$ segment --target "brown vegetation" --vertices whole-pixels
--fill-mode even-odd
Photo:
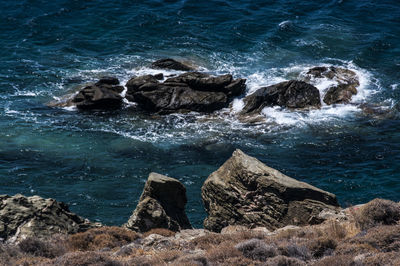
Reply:
[[[299,227],[286,227],[270,234],[249,229],[228,234],[209,233],[192,239],[186,239],[181,236],[176,238],[174,232],[160,228],[151,230],[142,235],[120,227],[105,227],[94,229],[68,236],[55,236],[46,240],[34,238],[28,238],[22,241],[18,245],[0,244],[0,265],[106,265],[110,266],[141,265],[244,265],[290,265],[294,266],[309,265],[326,265],[335,266],[350,265],[354,266],[369,265],[400,265],[400,218],[397,212],[398,204],[391,201],[375,200],[358,209],[354,209],[351,217],[347,220],[331,220],[319,225]],[[152,234],[158,234],[154,239],[148,238]]]

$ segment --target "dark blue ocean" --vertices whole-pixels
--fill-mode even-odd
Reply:
[[[221,165],[238,148],[290,176],[335,193],[343,206],[362,203],[377,197],[400,201],[400,2],[384,0],[272,1],[250,0],[235,1],[213,0],[209,1],[181,0],[120,1],[104,0],[81,1],[75,0],[0,0],[0,194],[40,195],[66,202],[71,210],[84,217],[110,225],[119,225],[125,222],[135,208],[148,174],[152,171],[178,178],[186,185],[188,197],[187,213],[194,226],[200,227],[205,216],[200,195],[200,188],[207,176]],[[247,79],[247,95],[262,86],[294,78],[312,66],[329,65],[344,67],[354,70],[360,78],[359,92],[350,105],[323,106],[321,110],[295,112],[277,108],[265,110],[265,121],[256,123],[241,123],[235,115],[234,108],[240,108],[240,100],[235,100],[234,107],[210,116],[195,114],[155,117],[138,114],[129,107],[116,112],[94,113],[47,107],[47,103],[73,91],[80,84],[93,81],[104,75],[115,75],[125,83],[133,75],[154,73],[147,67],[153,60],[169,57],[193,63],[205,71],[216,74],[228,73]],[[374,107],[372,112],[362,111],[364,103]],[[326,84],[321,83],[317,87],[322,90]]]

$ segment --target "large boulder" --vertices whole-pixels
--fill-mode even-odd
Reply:
[[[335,195],[289,177],[274,169],[267,166],[258,160],[245,154],[241,150],[236,150],[231,157],[216,171],[209,176],[202,187],[202,197],[208,217],[204,220],[204,227],[209,230],[217,232],[229,225],[242,225],[250,227],[264,226],[271,230],[289,225],[300,225],[320,223],[324,220],[319,214],[323,211],[330,210],[335,212],[340,209]]]
[[[194,70],[194,68],[183,63],[177,61],[173,59],[167,58],[165,59],[161,59],[156,61],[151,64],[151,67],[157,69],[168,69],[182,71],[190,71]]]
[[[159,113],[163,114],[167,113],[195,111],[209,113],[227,107],[234,96],[238,96],[244,92],[246,79],[233,79],[232,75],[212,76],[204,73],[194,72],[188,72],[175,77],[169,78],[162,83],[157,80],[155,76],[149,75],[131,78],[126,84],[127,90],[126,97],[129,101],[136,102],[140,108],[146,111]]]
[[[119,85],[119,80],[114,77],[102,77],[98,82],[94,83],[90,83],[86,85],[75,94],[71,97],[65,97],[60,101],[53,102],[49,104],[50,106],[63,107],[67,107],[74,106],[82,110],[103,110],[116,109],[120,107],[123,103],[123,98],[120,94],[124,89],[124,87]]]
[[[312,85],[302,81],[292,80],[261,88],[244,99],[244,107],[242,110],[242,114],[246,114],[256,112],[260,112],[265,107],[279,106],[296,109],[309,108],[318,108],[321,106],[319,90]]]
[[[129,229],[141,232],[146,232],[154,228],[165,228],[174,231],[178,231],[182,229],[188,229],[192,228],[185,212],[185,206],[187,202],[186,194],[186,190],[182,183],[175,179],[155,173],[150,173],[141,196],[138,204],[132,215],[124,226]]]
[[[336,84],[329,87],[327,91],[324,96],[323,100],[327,105],[336,104],[349,103],[351,100],[353,95],[357,95],[357,88],[360,84],[359,79],[357,75],[354,71],[348,69],[337,67],[331,66],[329,67],[323,66],[319,67],[315,67],[308,70],[305,76],[305,80],[309,82],[316,79],[325,79],[336,82]]]
[[[0,237],[9,242],[18,242],[28,237],[46,238],[58,233],[65,234],[70,234],[80,232],[100,225],[90,222],[69,211],[68,206],[63,203],[50,198],[46,199],[36,196],[27,197],[19,194],[14,196],[0,195]]]

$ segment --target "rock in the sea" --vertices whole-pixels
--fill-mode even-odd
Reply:
[[[260,112],[265,107],[278,106],[297,109],[300,108],[319,108],[321,105],[319,90],[312,85],[302,81],[292,80],[261,88],[244,99],[244,107],[241,114],[245,114],[255,112]]]
[[[246,79],[236,79],[235,81],[231,75],[211,76],[207,74],[196,72],[188,72],[175,77],[169,78],[164,82],[160,83],[157,78],[151,75],[142,76],[133,78],[126,83],[127,89],[126,97],[129,101],[136,102],[140,108],[146,111],[159,113],[163,114],[167,113],[195,111],[209,113],[227,107],[234,96],[238,96],[244,92]]]
[[[313,79],[319,79],[323,78],[334,81],[338,84],[329,87],[323,99],[324,102],[329,105],[334,104],[350,103],[353,95],[357,95],[357,88],[360,84],[357,74],[353,71],[348,69],[337,67],[332,66],[328,67],[322,66],[312,68],[306,73],[305,80],[310,81]]]
[[[186,190],[182,183],[175,179],[155,173],[150,173],[141,196],[138,204],[132,215],[128,221],[124,226],[129,229],[141,232],[146,232],[154,228],[165,228],[174,231],[178,231],[182,229],[188,229],[192,228],[185,212],[185,206],[187,201],[186,194]]]
[[[151,67],[157,69],[168,69],[182,71],[193,71],[194,69],[194,68],[183,63],[177,61],[173,59],[167,58],[165,59],[161,59],[156,61],[152,63]]]
[[[267,166],[256,159],[245,154],[241,150],[236,150],[231,157],[216,171],[209,176],[202,187],[202,197],[208,216],[204,222],[204,227],[209,230],[217,232],[229,225],[242,225],[250,227],[264,226],[271,230],[289,225],[296,225],[315,224],[324,221],[319,215],[322,210],[338,210],[339,206],[335,195],[289,177],[272,168]]]
[[[79,109],[84,110],[102,110],[115,109],[120,107],[123,103],[123,97],[120,95],[124,88],[123,86],[119,86],[119,80],[114,77],[102,77],[98,82],[85,85],[77,94],[71,97],[67,97],[63,100],[58,102],[53,102],[49,104],[49,106],[58,107],[66,107],[75,106]]]
[[[27,197],[19,194],[14,196],[0,195],[0,237],[8,242],[18,242],[28,237],[46,238],[58,233],[63,234],[70,234],[84,231],[90,228],[99,226],[84,219],[69,211],[68,206],[53,199],[45,199],[38,196]]]

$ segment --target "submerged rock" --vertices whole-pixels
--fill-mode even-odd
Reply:
[[[90,222],[69,211],[68,206],[53,199],[45,199],[38,196],[27,197],[18,194],[14,196],[0,195],[0,237],[9,242],[18,242],[28,237],[46,238],[58,233],[63,234],[70,234],[80,232],[100,225]]]
[[[305,80],[309,82],[310,80],[315,79],[319,79],[323,78],[334,81],[338,84],[329,87],[323,99],[324,102],[329,105],[336,104],[349,103],[351,100],[353,95],[357,94],[357,88],[360,84],[357,74],[353,71],[348,69],[337,67],[332,66],[328,67],[323,66],[321,67],[315,67],[310,69],[306,74]]]
[[[292,80],[261,88],[252,94],[244,98],[244,107],[241,113],[244,114],[255,112],[261,112],[264,107],[278,106],[297,109],[300,108],[318,108],[321,106],[319,90],[314,86],[302,81]]]
[[[182,71],[192,71],[195,69],[192,67],[187,65],[170,58],[165,58],[167,59],[161,59],[156,61],[151,64],[151,67],[157,69],[168,69]]]
[[[175,77],[169,78],[164,82],[160,83],[155,76],[149,75],[131,78],[126,84],[127,88],[126,98],[130,101],[136,102],[140,108],[146,111],[160,113],[162,114],[167,113],[195,111],[209,113],[227,107],[232,98],[243,93],[245,89],[245,79],[233,79],[232,75],[213,76],[198,72],[188,72]]]
[[[146,232],[154,228],[165,228],[174,231],[178,231],[182,229],[188,229],[192,228],[185,212],[185,206],[187,202],[186,194],[186,190],[182,183],[175,179],[155,173],[150,173],[149,177],[146,183],[138,204],[132,215],[124,226],[129,229],[141,232]]]
[[[236,150],[230,159],[225,162],[220,168],[209,176],[202,187],[202,197],[208,216],[204,222],[204,227],[209,230],[217,232],[229,225],[242,225],[250,227],[264,226],[271,230],[289,225],[300,225],[320,223],[324,220],[318,215],[324,210],[338,211],[339,206],[335,195],[289,177],[272,168],[267,166],[256,159],[245,154],[241,150]]]

